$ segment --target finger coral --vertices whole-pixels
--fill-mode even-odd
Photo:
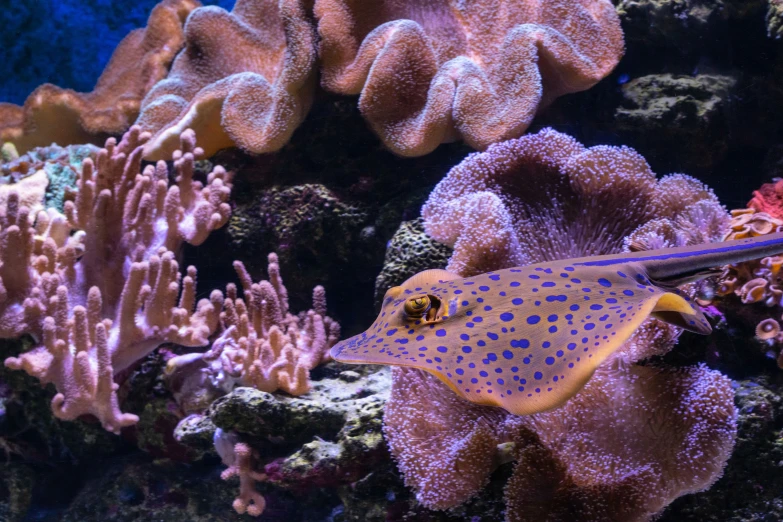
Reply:
[[[613,520],[634,521],[649,520],[678,496],[708,488],[719,476],[734,446],[736,417],[730,380],[703,366],[675,369],[640,366],[637,362],[672,350],[680,334],[679,328],[649,319],[619,351],[600,366],[587,386],[558,409],[529,416],[516,416],[463,401],[431,375],[402,368],[394,368],[392,394],[386,410],[385,433],[407,483],[427,507],[442,509],[461,504],[483,487],[494,464],[510,459],[518,462],[506,487],[507,520]],[[627,147],[595,147],[587,149],[571,138],[549,129],[537,134],[491,146],[486,152],[470,155],[435,188],[422,212],[426,229],[435,238],[455,248],[449,268],[462,276],[520,265],[567,258],[720,240],[729,217],[710,190],[692,177],[677,174],[657,179],[641,156]],[[503,451],[505,443],[514,443],[512,452]]]
[[[255,490],[255,482],[267,480],[266,474],[254,471],[253,466],[257,456],[254,451],[248,444],[238,441],[238,437],[232,433],[226,433],[218,427],[214,436],[215,447],[223,462],[228,467],[221,474],[221,480],[228,480],[233,477],[237,477],[240,482],[240,489],[239,496],[233,501],[233,507],[238,514],[247,514],[254,517],[260,516],[266,508],[266,501],[262,495]]]
[[[623,53],[623,37],[619,19],[611,3],[604,0],[545,0],[541,2],[490,0],[465,3],[454,0],[439,0],[423,4],[392,0],[315,0],[315,10],[321,42],[322,86],[340,94],[361,94],[358,106],[370,125],[392,151],[405,156],[418,156],[434,150],[439,144],[461,138],[476,149],[484,149],[492,143],[522,135],[538,110],[563,94],[586,90],[607,75],[615,66]]]
[[[208,156],[220,149],[236,146],[255,154],[276,151],[286,143],[309,109],[315,77],[315,33],[308,20],[304,0],[237,0],[231,13],[213,5],[196,9],[185,24],[185,48],[175,61],[167,78],[156,85],[144,99],[137,124],[154,135],[145,147],[145,159],[159,159],[168,157],[178,145],[178,136],[185,128],[193,128],[202,139],[200,143]]]
[[[127,130],[138,115],[142,99],[156,83],[165,77],[172,61],[184,44],[183,24],[191,11],[201,4],[197,0],[162,0],[151,12],[146,29],[134,30],[120,42],[91,93],[80,93],[48,84],[40,85],[27,99],[23,107],[0,102],[0,141],[12,141],[21,153],[38,146],[47,146],[54,142],[60,145],[95,142],[105,138],[107,134],[120,134]]]
[[[93,413],[107,430],[115,432],[138,421],[137,416],[120,412],[113,376],[167,341],[188,346],[204,346],[218,325],[223,296],[219,291],[196,303],[196,269],[190,266],[182,278],[175,256],[184,242],[196,245],[204,241],[209,233],[227,222],[231,210],[226,202],[230,193],[229,175],[219,166],[214,169],[203,183],[193,178],[194,161],[202,155],[192,131],[183,132],[171,173],[164,162],[148,166],[140,173],[142,148],[149,136],[134,126],[119,143],[110,138],[94,160],[86,159],[77,182],[78,191],[66,200],[64,216],[53,209],[38,213],[34,226],[29,224],[29,209],[19,204],[18,196],[12,193],[0,236],[0,336],[6,339],[29,333],[41,342],[30,351],[5,360],[6,367],[23,370],[45,383],[53,383],[58,392],[51,403],[54,415],[67,420]]]
[[[310,388],[310,370],[329,360],[329,349],[339,340],[340,328],[338,323],[326,315],[326,299],[324,287],[316,286],[313,292],[313,309],[293,316],[289,311],[287,291],[280,275],[277,255],[273,253],[268,256],[268,279],[254,284],[244,265],[237,260],[234,265],[241,282],[244,298],[239,298],[236,285],[228,285],[223,311],[220,316],[223,332],[214,342],[210,350],[202,354],[187,354],[168,360],[167,373],[171,375],[198,359],[207,364],[200,372],[209,379],[211,385],[226,392],[230,391],[237,385],[250,387],[266,392],[281,390],[295,396],[304,395]]]

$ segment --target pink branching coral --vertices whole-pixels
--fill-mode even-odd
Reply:
[[[169,376],[194,362],[195,357],[207,364],[201,371],[209,380],[211,385],[228,392],[236,385],[252,387],[267,392],[281,390],[297,397],[310,390],[310,370],[329,360],[329,349],[339,340],[340,328],[338,323],[326,315],[326,299],[324,287],[316,286],[313,292],[313,309],[296,315],[289,312],[287,291],[281,278],[277,256],[273,252],[268,259],[269,280],[253,283],[249,274],[242,263],[237,261],[234,265],[241,282],[244,298],[238,298],[236,285],[228,285],[224,309],[220,315],[223,332],[214,342],[210,350],[202,354],[189,354],[173,358],[166,363]]]
[[[308,19],[304,0],[237,0],[231,13],[215,6],[202,7],[194,11],[185,25],[185,48],[177,57],[167,78],[155,85],[143,101],[137,124],[154,135],[145,147],[145,159],[167,158],[177,146],[177,136],[186,128],[192,128],[202,137],[201,144],[208,156],[220,149],[236,146],[255,154],[276,151],[286,143],[309,109],[315,80],[315,32]]]
[[[223,296],[217,291],[196,303],[196,269],[190,266],[183,279],[175,257],[184,241],[197,246],[214,230],[224,225],[229,217],[230,180],[225,170],[217,166],[208,176],[205,185],[193,179],[195,160],[203,154],[192,131],[183,132],[171,174],[163,161],[139,171],[143,146],[149,136],[134,126],[119,143],[110,138],[95,160],[86,159],[77,183],[79,190],[66,201],[64,217],[52,209],[39,213],[34,226],[29,225],[29,210],[12,197],[0,233],[0,337],[11,338],[28,332],[41,342],[35,349],[4,361],[9,368],[21,369],[45,383],[53,383],[58,391],[51,404],[56,417],[69,420],[84,414],[94,414],[107,430],[115,432],[138,421],[135,415],[120,413],[113,376],[167,341],[188,346],[204,346],[218,325]],[[170,185],[169,174],[176,182]]]
[[[438,0],[424,3],[389,0],[316,0],[315,9],[321,41],[322,83],[326,89],[343,94],[360,94],[359,109],[390,150],[409,157],[428,153],[444,142],[460,138],[479,150],[493,143],[522,135],[539,109],[563,94],[586,90],[608,74],[622,57],[624,44],[619,19],[609,0],[477,1]]]
[[[151,12],[146,28],[133,30],[120,42],[92,92],[80,93],[50,84],[42,84],[29,96],[22,107],[7,103],[0,103],[0,141],[12,141],[22,153],[39,146],[47,146],[54,142],[62,146],[77,143],[98,142],[110,134],[120,134],[129,128],[138,114],[142,99],[157,82],[165,78],[172,61],[184,44],[183,25],[190,12],[201,4],[196,0],[162,0]]]
[[[394,368],[392,394],[386,410],[385,433],[407,481],[424,505],[441,509],[461,504],[484,485],[493,463],[505,460],[502,443],[514,443],[515,472],[506,489],[508,521],[546,520],[648,520],[680,495],[709,487],[718,477],[733,447],[737,425],[730,380],[702,366],[674,370],[636,365],[640,361],[672,350],[680,334],[679,328],[649,319],[615,355],[603,364],[582,391],[556,410],[521,418],[461,400],[431,375],[407,369]],[[631,149],[611,147],[584,148],[573,139],[548,129],[538,134],[494,145],[486,153],[474,154],[452,170],[436,188],[423,210],[426,229],[436,238],[456,247],[449,268],[463,276],[527,263],[664,246],[679,246],[720,239],[729,217],[710,190],[693,178],[676,174],[657,180],[643,159]]]
[[[247,444],[239,441],[235,434],[223,432],[219,427],[215,432],[214,441],[216,450],[227,467],[221,474],[221,480],[228,480],[233,477],[238,477],[240,482],[240,489],[239,496],[233,501],[233,507],[238,514],[247,514],[254,517],[260,516],[266,508],[266,500],[255,488],[255,483],[267,480],[266,474],[254,471],[253,466],[259,455]]]

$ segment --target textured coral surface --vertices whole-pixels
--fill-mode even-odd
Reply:
[[[479,150],[494,142],[521,135],[530,124],[537,111],[562,94],[588,89],[611,71],[623,53],[623,39],[619,21],[611,3],[603,0],[545,0],[541,2],[488,0],[467,3],[449,0],[406,2],[395,0],[317,0],[315,5],[322,62],[322,84],[326,89],[344,94],[360,94],[359,107],[371,126],[391,150],[406,157],[429,153],[441,143],[460,138]]]
[[[204,7],[196,10],[185,25],[185,49],[175,60],[169,75],[145,97],[137,124],[154,135],[145,148],[145,157],[149,159],[166,158],[177,146],[177,137],[185,128],[193,128],[202,138],[200,143],[209,156],[221,148],[236,146],[254,153],[272,152],[286,143],[309,109],[315,72],[315,33],[308,20],[305,0],[238,0],[230,13],[218,7]]]
[[[674,369],[635,366],[636,362],[671,351],[681,331],[674,327],[649,319],[615,355],[602,364],[584,389],[553,412],[517,417],[462,401],[431,375],[408,369],[394,369],[391,399],[387,407],[385,432],[407,482],[425,506],[442,509],[463,503],[482,489],[498,459],[517,459],[516,469],[506,488],[507,520],[648,520],[681,494],[703,490],[717,480],[734,445],[736,413],[729,379],[703,366]],[[473,154],[453,169],[435,189],[422,212],[426,227],[435,238],[455,247],[448,269],[465,275],[556,259],[698,243],[719,240],[729,217],[709,189],[691,177],[675,174],[657,181],[642,157],[629,148],[597,147],[586,149],[570,137],[550,130],[491,146],[487,152]],[[501,443],[515,444],[511,458],[497,453]]]

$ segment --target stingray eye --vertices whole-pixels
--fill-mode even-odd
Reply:
[[[429,297],[425,295],[409,299],[405,302],[404,309],[405,313],[410,317],[421,317],[431,308],[431,301]]]

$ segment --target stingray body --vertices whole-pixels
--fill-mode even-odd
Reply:
[[[652,316],[699,334],[709,334],[712,328],[699,309],[676,286],[712,275],[718,266],[783,253],[783,232],[756,238],[682,248],[563,260],[506,269],[466,278],[441,270],[428,270],[387,291],[380,314],[368,331],[334,345],[331,352],[334,359],[345,363],[384,364],[419,368],[435,375],[459,395],[475,403],[500,407],[522,416],[555,408],[577,393],[591,377],[598,365],[624,344],[647,317]]]

